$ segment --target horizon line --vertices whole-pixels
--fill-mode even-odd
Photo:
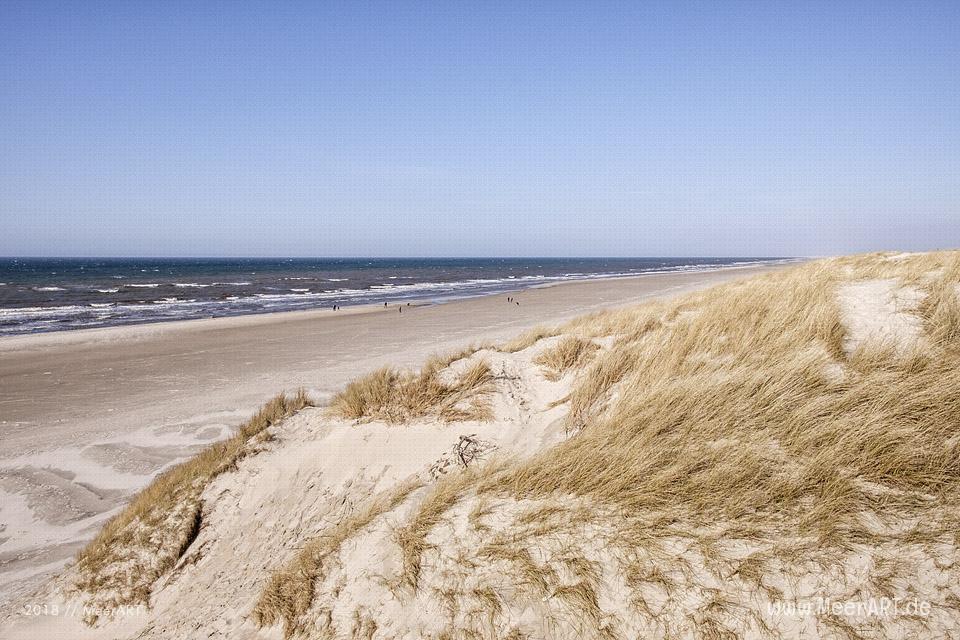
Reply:
[[[462,256],[429,255],[407,256],[364,256],[360,255],[350,256],[276,256],[210,255],[206,256],[196,255],[103,255],[89,256],[67,255],[1,255],[0,260],[27,259],[31,260],[50,259],[103,260],[137,259],[156,260],[210,260],[214,259],[225,260],[245,259],[250,260],[413,260],[434,259],[475,260],[480,259],[491,260],[584,259],[728,259],[740,258],[761,259],[780,259],[826,257],[826,253],[822,256],[816,255],[611,255],[548,255],[526,256],[486,256],[480,255]],[[864,253],[881,253],[881,251]]]

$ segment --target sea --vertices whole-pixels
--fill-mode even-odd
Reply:
[[[434,303],[513,291],[562,282],[603,278],[617,278],[657,272],[710,270],[725,267],[785,261],[789,258],[701,258],[381,258],[287,259],[265,258],[0,258],[0,336],[143,323],[252,314],[370,304]]]

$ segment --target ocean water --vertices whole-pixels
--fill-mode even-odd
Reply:
[[[387,302],[392,304],[419,301],[437,301],[493,294],[557,282],[606,277],[625,277],[650,272],[700,270],[732,265],[744,265],[774,260],[750,258],[616,258],[462,259],[144,259],[0,258],[0,335],[19,334],[182,319],[214,317]]]

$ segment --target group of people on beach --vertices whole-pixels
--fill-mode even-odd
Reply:
[[[508,303],[513,303],[520,307],[520,303],[511,296],[508,296],[507,299]],[[333,311],[337,311],[341,309],[341,305],[335,304],[331,307]],[[403,305],[398,305],[398,312],[402,314]],[[388,308],[388,302],[384,302],[384,308]],[[408,301],[405,306],[411,306]]]

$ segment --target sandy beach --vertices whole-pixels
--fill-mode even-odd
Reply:
[[[228,436],[256,407],[278,391],[304,387],[320,403],[350,380],[382,365],[416,367],[426,356],[476,342],[505,340],[537,324],[549,324],[594,311],[671,295],[760,272],[771,267],[748,267],[705,272],[669,273],[575,283],[525,290],[514,295],[519,305],[505,301],[508,294],[426,306],[327,310],[190,321],[12,337],[0,341],[0,431],[4,445],[0,467],[0,601],[27,590],[68,561],[108,518],[163,468],[198,451],[204,444]]]

